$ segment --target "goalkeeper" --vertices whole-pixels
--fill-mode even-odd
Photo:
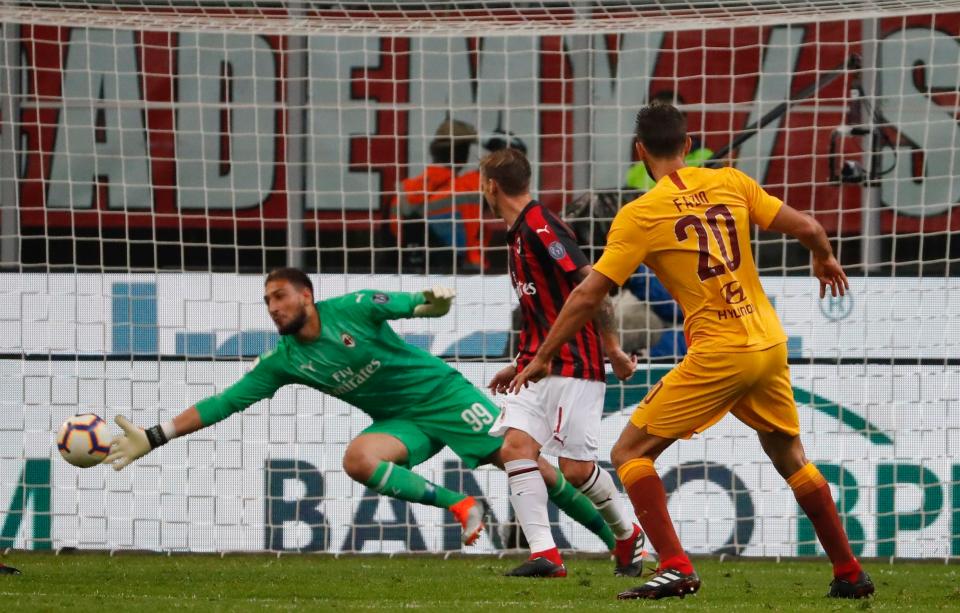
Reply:
[[[361,409],[374,421],[348,445],[342,462],[348,476],[382,494],[408,501],[449,509],[463,527],[463,544],[472,545],[482,532],[485,509],[476,499],[431,483],[410,470],[449,446],[470,469],[487,462],[503,468],[499,450],[503,440],[487,433],[500,411],[490,399],[444,361],[401,340],[386,320],[416,317],[440,317],[449,311],[455,290],[440,287],[417,293],[361,291],[314,303],[313,286],[308,276],[298,269],[283,268],[272,271],[266,278],[264,300],[281,338],[276,348],[260,356],[248,373],[221,393],[207,398],[165,423],[143,430],[119,415],[115,420],[125,433],[114,438],[106,461],[118,471],[170,440],[214,424],[272,395],[285,384],[302,384],[341,399]],[[539,467],[550,489],[550,498],[560,509],[598,535],[612,551],[615,544],[614,534],[594,506],[551,465],[541,459]]]

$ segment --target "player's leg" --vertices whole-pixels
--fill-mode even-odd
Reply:
[[[615,560],[615,575],[620,576],[635,577],[641,575],[643,568],[643,561],[646,555],[645,545],[646,539],[645,534],[623,505],[619,491],[609,473],[594,461],[573,460],[568,458],[560,457],[561,476],[566,478],[571,484],[577,483],[576,491],[589,502],[594,512],[600,516],[603,525],[610,534],[609,540],[604,539]]]
[[[689,558],[684,551],[669,515],[665,488],[654,467],[655,459],[677,439],[690,437],[693,433],[701,432],[721,419],[745,390],[740,373],[728,354],[704,356],[690,354],[653,387],[635,411],[611,451],[611,460],[630,499],[642,527],[660,557],[656,576],[646,583],[617,595],[622,599],[646,598],[653,599],[690,594],[699,590],[700,581]]]
[[[468,496],[434,484],[405,467],[421,463],[436,453],[441,447],[436,448],[430,439],[412,424],[401,420],[384,420],[375,422],[349,444],[343,458],[343,468],[351,478],[366,485],[381,494],[407,501],[443,508],[450,508],[465,500]]]
[[[762,376],[732,411],[736,416],[757,431],[761,446],[775,468],[791,488],[798,503],[812,523],[818,538],[833,566],[834,578],[829,595],[838,597],[859,598],[872,594],[875,588],[851,550],[828,484],[814,464],[808,461],[799,436],[799,422],[790,381],[785,344],[757,353],[757,358],[764,360]]]
[[[490,435],[503,437],[500,454],[508,479],[512,507],[530,546],[531,554],[527,562],[507,574],[513,576],[561,577],[567,574],[551,532],[547,505],[548,490],[538,463],[541,447],[550,434],[540,401],[541,391],[545,384],[545,380],[533,384],[516,395],[508,395],[503,410],[489,430]]]
[[[503,438],[488,435],[489,428],[499,416],[500,410],[482,391],[466,382],[450,387],[428,407],[419,407],[408,417],[432,440],[442,442],[458,455],[466,467],[473,468],[481,464],[492,463],[504,470],[504,462],[501,453]],[[548,498],[566,513],[612,545],[614,537],[593,505],[565,480],[560,473],[536,452],[531,451],[527,455],[535,455],[540,472],[548,489]],[[470,544],[482,533],[484,508],[481,502],[469,497],[450,509],[464,527],[464,544]]]
[[[543,452],[558,456],[561,471],[567,481],[574,485],[590,500],[614,534],[615,542],[611,549],[616,557],[615,573],[626,576],[637,576],[641,573],[644,539],[642,531],[627,513],[611,476],[598,466],[600,431],[606,387],[604,382],[565,377],[551,377],[540,396],[548,421],[552,426],[550,439],[544,446]]]
[[[411,409],[405,416],[405,420],[411,423],[418,433],[430,441],[432,446],[429,454],[419,454],[406,462],[410,466],[417,465],[447,445],[456,453],[468,469],[493,460],[499,462],[499,452],[503,439],[486,434],[501,412],[485,394],[464,380],[445,386],[441,393],[432,398],[429,403]],[[463,544],[470,545],[483,533],[486,508],[482,501],[466,495],[461,501],[448,508],[463,526]]]
[[[511,504],[529,545],[531,553],[527,562],[506,574],[510,576],[536,576],[561,577],[567,575],[561,556],[552,536],[547,505],[549,497],[548,488],[538,465],[541,443],[526,431],[511,426],[506,432],[500,452],[508,478]]]
[[[568,516],[599,537],[611,552],[615,550],[616,539],[613,532],[592,501],[584,495],[565,478],[559,468],[555,467],[541,456],[538,460],[540,472],[547,487],[548,499]],[[499,447],[494,454],[480,464],[489,463],[505,470]]]
[[[775,432],[758,432],[761,445],[779,473],[784,477],[791,488],[798,503],[813,525],[818,538],[833,566],[834,578],[828,596],[846,598],[862,598],[874,594],[875,587],[852,552],[828,484],[815,465],[807,460],[799,436]]]
[[[481,391],[470,385],[464,385],[462,389],[456,390],[447,398],[440,399],[448,408],[418,417],[418,423],[434,438],[444,441],[461,459],[466,466],[472,468],[481,464],[491,463],[504,470],[503,439],[498,436],[490,436],[488,432],[501,413],[499,408]],[[563,477],[559,471],[539,455],[539,444],[534,441],[534,448],[514,453],[513,460],[520,456],[535,456],[540,473],[547,488],[547,498],[568,515],[596,534],[612,549],[615,542],[613,534],[591,501],[585,497]]]
[[[620,599],[635,598],[660,598],[666,596],[680,596],[699,590],[699,580],[674,528],[667,506],[667,497],[663,483],[653,465],[659,455],[673,443],[675,439],[651,435],[644,426],[638,428],[634,423],[628,423],[611,451],[611,460],[630,499],[637,517],[649,541],[656,550],[659,558],[658,573],[651,581],[619,595]],[[671,593],[663,592],[661,575],[670,582]]]

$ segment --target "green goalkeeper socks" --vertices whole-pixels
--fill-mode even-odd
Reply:
[[[366,485],[381,494],[407,501],[429,505],[441,508],[448,508],[465,499],[466,495],[436,485],[407,469],[391,462],[381,461]],[[595,534],[612,550],[616,541],[612,531],[591,501],[565,479],[557,469],[557,483],[548,490],[549,499],[566,514]]]
[[[411,502],[420,503],[447,509],[468,496],[436,485],[407,469],[391,462],[381,461],[366,485],[381,494]]]
[[[615,537],[611,529],[601,515],[593,502],[567,481],[559,470],[557,470],[557,483],[548,490],[549,499],[566,514],[598,536],[606,545],[608,549],[613,550],[616,543]]]

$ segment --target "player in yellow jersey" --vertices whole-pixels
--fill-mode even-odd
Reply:
[[[651,268],[684,310],[688,353],[684,360],[653,387],[631,417],[610,455],[644,530],[661,557],[657,574],[648,582],[618,595],[622,599],[682,596],[698,591],[701,582],[679,541],[668,512],[664,487],[654,468],[654,460],[677,439],[685,439],[713,425],[729,412],[757,431],[762,448],[793,491],[833,565],[834,578],[828,596],[858,598],[872,595],[875,587],[851,551],[826,480],[805,455],[799,436],[799,424],[789,376],[785,333],[761,285],[750,247],[751,223],[797,238],[813,254],[813,272],[820,282],[820,294],[843,295],[850,285],[820,224],[765,192],[756,182],[735,168],[709,169],[686,166],[684,159],[690,147],[684,117],[672,105],[659,103],[641,108],[636,121],[636,152],[657,184],[646,194],[623,207],[612,224],[604,253],[587,278],[571,293],[537,355],[511,382],[512,392],[545,376],[553,354],[593,317],[613,286],[622,285],[642,262]]]

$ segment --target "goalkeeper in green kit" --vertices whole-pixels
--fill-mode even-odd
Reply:
[[[470,469],[489,462],[503,468],[499,450],[503,440],[487,433],[500,411],[494,403],[456,370],[438,358],[403,341],[386,321],[414,317],[440,317],[449,311],[455,290],[440,287],[417,293],[361,291],[314,303],[312,282],[304,272],[291,268],[280,268],[266,277],[264,302],[282,338],[275,349],[260,356],[241,379],[221,393],[200,401],[168,422],[142,430],[120,415],[115,420],[125,433],[114,438],[106,461],[117,471],[170,440],[210,426],[272,395],[285,384],[302,384],[343,400],[367,413],[374,422],[349,444],[342,460],[348,476],[382,494],[408,501],[449,509],[463,526],[463,544],[472,545],[483,531],[485,510],[476,499],[431,483],[410,470],[449,446]],[[615,544],[613,533],[591,501],[566,481],[553,466],[541,459],[538,465],[550,490],[550,499],[566,513],[602,538],[612,552]]]

